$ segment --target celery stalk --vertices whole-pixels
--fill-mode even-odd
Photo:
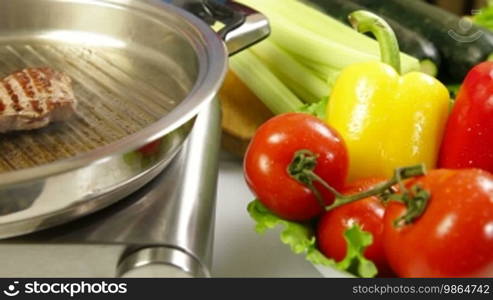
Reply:
[[[233,71],[248,88],[275,114],[280,114],[295,111],[304,105],[291,90],[290,90],[274,75],[262,61],[249,50],[246,50],[230,58],[230,67]]]
[[[327,64],[338,69],[342,69],[351,64],[358,62],[362,62],[374,60],[379,60],[379,56],[361,52],[328,39],[322,39],[316,34],[306,29],[296,25],[290,22],[286,22],[281,16],[273,13],[268,15],[271,23],[272,31],[270,38],[271,40],[286,50],[298,56]]]
[[[325,82],[328,82],[331,89],[335,80],[339,75],[342,70],[335,68],[323,63],[314,61],[300,56],[289,53],[293,58],[301,64],[310,69],[311,71]]]
[[[283,0],[282,4],[277,0],[236,0],[239,2],[254,7],[268,16],[272,26],[272,39],[282,47],[290,52],[301,55],[310,56],[312,60],[318,61],[340,69],[352,63],[371,60],[380,60],[379,46],[377,42],[330,17],[296,0]],[[401,57],[403,73],[420,69],[418,60],[402,53]]]
[[[312,103],[320,101],[323,97],[327,97],[330,93],[330,88],[327,83],[316,76],[312,70],[301,64],[282,49],[270,41],[266,40],[251,48],[251,51],[262,60],[273,73],[299,97],[306,102]]]

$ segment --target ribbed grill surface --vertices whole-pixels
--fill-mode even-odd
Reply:
[[[173,94],[174,98],[184,91],[177,85],[177,91],[168,91],[170,79],[151,60],[119,50],[95,49],[58,45],[36,45],[0,45],[0,77],[4,77],[15,71],[28,67],[51,67],[67,74],[72,78],[74,93],[79,103],[76,115],[68,122],[52,124],[43,129],[5,134],[0,134],[0,172],[15,170],[32,167],[77,155],[108,144],[136,132],[161,118],[175,106],[176,102],[168,95]],[[169,83],[163,85],[163,80]]]

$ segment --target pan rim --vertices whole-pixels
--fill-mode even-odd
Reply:
[[[166,16],[178,17],[192,29],[196,30],[197,35],[188,40],[196,53],[199,69],[196,80],[191,90],[183,100],[167,114],[150,125],[133,134],[111,143],[73,157],[57,160],[53,162],[34,167],[0,173],[0,188],[24,183],[66,173],[74,170],[93,166],[104,162],[112,158],[136,149],[165,135],[172,132],[194,118],[204,106],[214,98],[225,76],[227,69],[227,50],[225,44],[213,30],[204,22],[185,10],[164,2],[152,0],[141,1],[115,0],[55,0],[66,2],[78,2],[113,5],[120,8],[136,10],[156,19],[160,17],[164,20]]]

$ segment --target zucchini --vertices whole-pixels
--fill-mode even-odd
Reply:
[[[435,45],[421,35],[416,33],[401,25],[396,21],[387,17],[385,19],[393,29],[398,39],[400,48],[403,52],[411,55],[420,60],[422,71],[427,73],[433,76],[437,75],[441,60],[439,52]],[[304,1],[310,4],[315,4],[316,7],[332,17],[348,25],[349,25],[347,16],[354,11],[363,9],[367,9],[349,0],[306,0]]]
[[[443,70],[451,79],[462,81],[470,69],[477,64],[481,62],[486,61],[493,52],[493,32],[479,26],[475,25],[468,21],[438,7],[422,1],[398,0],[351,0],[354,2],[371,10],[387,18],[394,18],[402,25],[412,30],[433,42],[439,50],[443,60],[442,64]]]

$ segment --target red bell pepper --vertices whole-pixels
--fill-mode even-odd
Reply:
[[[458,94],[455,105],[448,121],[444,138],[442,143],[439,161],[439,168],[452,168],[456,169],[465,168],[479,168],[493,173],[493,62],[485,62],[474,67],[467,76]]]

